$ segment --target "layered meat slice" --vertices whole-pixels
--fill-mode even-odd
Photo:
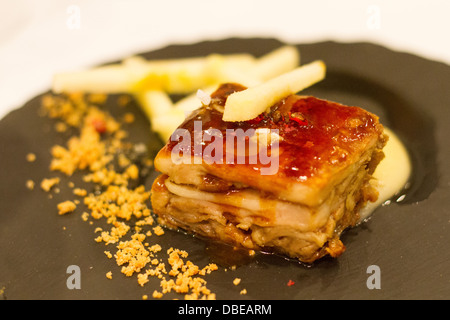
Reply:
[[[155,168],[162,173],[155,181],[152,190],[152,205],[161,222],[171,228],[179,228],[201,236],[250,249],[275,251],[304,262],[312,262],[325,255],[338,256],[346,249],[339,239],[342,231],[359,221],[358,212],[366,203],[377,199],[377,192],[371,185],[372,174],[383,157],[382,149],[387,139],[376,116],[358,107],[347,106],[313,97],[293,95],[283,100],[255,119],[244,122],[223,122],[221,111],[228,95],[245,88],[235,84],[224,84],[212,96],[211,103],[196,110],[181,126],[155,158]]]

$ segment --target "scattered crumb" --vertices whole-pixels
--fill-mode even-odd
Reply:
[[[152,167],[153,165],[153,160],[149,159],[148,159],[144,161],[144,165],[147,167]]]
[[[88,101],[92,103],[101,104],[105,103],[107,99],[107,95],[105,94],[89,94],[87,97]]]
[[[73,193],[78,196],[83,197],[85,197],[87,195],[87,191],[85,189],[77,188],[73,190]]]
[[[119,154],[118,159],[118,163],[121,168],[123,168],[127,167],[131,165],[131,161],[123,154]]]
[[[124,107],[130,103],[131,101],[131,97],[128,95],[123,95],[119,96],[118,100],[118,104],[120,107]]]
[[[162,227],[161,226],[157,226],[153,228],[154,234],[158,236],[160,236],[164,234],[164,231]]]
[[[67,201],[65,202],[59,203],[57,207],[58,209],[58,214],[60,215],[64,215],[71,212],[75,211],[76,207],[76,204],[71,201]]]
[[[143,274],[138,274],[137,279],[138,277],[138,284],[142,287],[148,282],[149,282],[148,276],[149,275],[145,273]]]
[[[130,113],[126,113],[123,118],[123,121],[128,124],[130,124],[134,122],[135,121],[135,117],[134,114]]]
[[[59,184],[60,180],[59,178],[53,178],[49,179],[43,179],[40,186],[44,191],[49,192],[52,188],[58,184]]]
[[[34,190],[35,185],[34,181],[30,180],[27,180],[26,185],[26,187],[30,190]]]
[[[125,175],[134,180],[136,180],[139,176],[139,171],[138,167],[134,164],[126,168]]]
[[[146,216],[146,217],[136,222],[136,226],[149,226],[153,225],[154,221],[153,217],[151,216]],[[147,235],[151,235],[151,231],[150,233]]]
[[[236,286],[240,284],[241,280],[240,278],[236,278],[233,280],[233,284]]]
[[[148,296],[147,295],[143,295],[142,298],[142,300],[148,300]]]
[[[112,225],[118,218],[128,221],[133,217],[140,219],[145,218],[150,216],[150,209],[144,204],[150,199],[150,192],[146,191],[144,186],[141,186],[133,190],[131,190],[123,186],[110,186],[102,193],[97,195],[93,194],[89,194],[84,200],[84,204],[91,210],[91,215],[94,219],[109,218]]]
[[[114,137],[116,139],[123,139],[127,137],[128,137],[128,133],[126,131],[122,130],[118,130],[115,134]]]
[[[81,217],[83,221],[87,222],[89,218],[90,215],[88,214],[90,213],[84,212]]]
[[[56,145],[51,150],[52,159],[49,170],[63,172],[68,178],[78,171],[83,171],[83,182],[94,185],[92,190],[76,188],[74,182],[68,182],[68,186],[73,189],[73,195],[84,198],[80,201],[88,208],[80,217],[86,222],[91,218],[90,225],[101,219],[105,220],[109,227],[95,228],[95,241],[109,247],[104,253],[108,259],[114,258],[117,265],[124,276],[137,278],[137,285],[145,286],[152,276],[160,281],[160,289],[153,291],[152,298],[159,299],[169,292],[182,294],[186,300],[199,299],[216,299],[216,295],[208,288],[205,277],[218,269],[217,265],[212,263],[202,267],[189,260],[188,252],[174,248],[166,250],[151,237],[165,235],[162,226],[153,227],[154,221],[149,207],[150,193],[143,185],[135,187],[141,173],[139,168],[146,170],[154,165],[152,159],[143,157],[148,151],[144,144],[132,144],[123,141],[129,135],[114,118],[99,106],[107,100],[107,95],[96,95],[70,94],[54,96],[50,94],[45,96],[42,101],[43,110],[48,117],[60,121],[55,130],[61,132],[71,129],[78,129],[78,133],[73,136],[63,145]],[[76,200],[59,203],[58,210],[61,215],[77,209]],[[44,190],[49,191],[60,182],[58,178],[44,180],[40,185]],[[127,112],[122,119],[125,124],[135,122],[135,116]],[[130,96],[119,96],[119,104],[126,106],[131,100]],[[105,274],[108,279],[112,279],[112,271]],[[145,300],[149,297],[145,295],[141,297]]]
[[[247,290],[245,289],[244,289],[240,291],[240,295],[246,295],[247,294]]]
[[[155,290],[153,293],[153,298],[158,299],[162,298],[163,294],[162,293]]]
[[[121,238],[127,234],[130,229],[130,228],[126,223],[122,222],[116,222],[110,231],[103,231],[100,236],[95,239],[95,241],[99,243],[101,242],[105,242],[105,245],[117,243]]]
[[[27,154],[26,158],[28,162],[35,162],[36,158],[36,155],[34,153],[31,153]]]
[[[57,122],[55,125],[55,131],[59,132],[60,133],[66,132],[68,129],[68,125],[63,122]]]
[[[117,247],[119,249],[115,255],[116,261],[118,266],[122,266],[121,272],[128,277],[132,276],[134,273],[138,273],[150,262],[151,252],[145,248],[142,242],[146,235],[140,234],[134,234],[131,240],[125,241],[121,241]]]

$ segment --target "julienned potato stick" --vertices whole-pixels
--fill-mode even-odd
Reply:
[[[218,83],[201,90],[210,94],[214,92],[219,83],[230,82],[235,82],[250,87],[292,70],[299,66],[300,62],[300,55],[298,49],[292,46],[283,46],[257,59],[250,67],[250,69],[244,70],[237,68],[239,61],[228,58],[229,64],[227,68],[223,67],[220,75],[216,72],[217,78],[222,79]],[[180,108],[186,112],[192,112],[201,105],[197,96],[196,92],[194,92],[174,104],[174,108]],[[240,58],[241,67],[245,67],[243,64],[245,57]],[[221,60],[220,56],[216,59]]]
[[[164,141],[167,141],[180,124],[182,124],[186,117],[184,112],[179,109],[173,109],[166,113],[153,118],[151,120],[152,129],[159,134],[160,138]]]
[[[139,104],[149,119],[168,113],[169,111],[173,109],[173,104],[171,99],[167,93],[163,91],[155,90],[150,90],[141,92],[135,94],[136,99],[137,99]]]
[[[73,92],[102,93],[106,94],[125,93],[132,93],[149,90],[161,90],[171,94],[188,94],[202,87],[210,85],[219,81],[224,69],[234,68],[249,69],[255,62],[255,58],[248,54],[223,55],[213,54],[208,56],[182,59],[148,61],[141,57],[132,57],[125,59],[123,63],[99,67],[83,71],[68,72],[56,74],[53,80],[53,88],[54,93]]]
[[[73,92],[100,93],[108,94],[125,93],[132,93],[150,90],[159,90],[177,94],[185,94],[191,92],[194,88],[208,84],[210,80],[206,73],[206,68],[198,61],[190,61],[186,63],[177,63],[173,64],[161,63],[157,63],[150,65],[144,64],[140,65],[136,60],[133,64],[123,65],[124,64],[106,66],[83,71],[56,74],[53,81],[53,89],[54,93]]]
[[[75,92],[98,93],[108,94],[127,93],[134,95],[144,112],[151,122],[153,130],[159,133],[164,140],[170,135],[170,128],[175,129],[184,119],[181,114],[187,115],[202,105],[196,94],[198,89],[202,89],[207,94],[214,92],[218,85],[225,82],[236,82],[249,87],[257,86],[261,83],[291,70],[299,65],[300,56],[297,48],[290,46],[284,46],[258,58],[250,54],[244,53],[226,55],[218,54],[212,54],[202,57],[160,60],[147,60],[140,56],[134,56],[124,59],[121,63],[99,67],[83,71],[60,73],[54,77],[53,89],[54,93]],[[188,96],[175,103],[171,102],[170,94],[183,94]]]
[[[141,108],[145,113],[151,124],[152,130],[156,132],[163,141],[167,141],[172,133],[184,120],[184,112],[175,108],[168,94],[164,91],[150,90],[135,94],[135,96]]]
[[[93,93],[112,94],[129,92],[133,89],[133,85],[141,79],[144,75],[138,72],[133,68],[125,68],[121,65],[109,65],[88,70],[62,73],[56,74],[53,79],[52,91],[57,94],[79,92]]]
[[[237,55],[232,57],[219,55],[209,55],[211,74],[217,79],[217,83],[201,90],[206,94],[210,94],[216,90],[219,83],[228,82],[237,82],[250,87],[294,69],[300,64],[300,55],[296,47],[289,46],[284,46],[269,53],[257,59],[252,63],[244,56]],[[173,112],[163,117],[156,118],[147,113],[152,123],[156,124],[151,128],[157,132],[164,141],[170,138],[171,133],[185,120],[179,112],[175,118]],[[181,110],[187,115],[202,105],[199,99],[196,91],[173,104],[173,109],[177,110]],[[146,110],[153,110],[153,114],[161,115],[168,110],[167,103],[158,103],[157,99],[146,99],[143,103],[142,107]],[[144,58],[134,57],[134,61],[129,60],[127,63],[142,62]],[[170,99],[167,95],[165,100]],[[145,95],[144,92],[139,95]]]
[[[251,120],[255,118],[277,102],[310,86],[324,79],[326,71],[326,66],[322,61],[318,60],[298,68],[294,70],[243,91],[237,92],[230,95],[227,99],[224,111],[223,120],[231,122]]]
[[[297,48],[292,46],[283,46],[263,56],[257,60],[251,72],[253,77],[262,81],[266,81],[273,78],[290,71],[296,68],[300,65],[300,54]]]
[[[285,72],[286,67],[293,66],[298,62],[298,51],[293,47],[286,46],[276,50],[258,59],[247,53],[225,55],[213,54],[203,57],[198,57],[179,59],[157,60],[147,60],[142,57],[135,56],[124,59],[122,63],[99,67],[87,70],[80,71],[59,73],[54,76],[53,83],[53,89],[54,93],[73,92],[100,93],[106,94],[129,93],[150,90],[161,90],[171,94],[190,94],[200,88],[229,81],[241,82],[245,85],[253,85],[259,77],[264,77],[260,80]]]

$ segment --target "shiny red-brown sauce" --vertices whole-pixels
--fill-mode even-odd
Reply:
[[[312,97],[290,96],[276,104],[268,111],[249,121],[241,122],[225,122],[221,119],[223,115],[214,105],[223,107],[229,94],[246,89],[242,86],[237,84],[223,84],[211,97],[213,102],[208,106],[204,106],[195,111],[180,127],[191,132],[192,146],[194,142],[194,121],[201,121],[203,132],[212,128],[220,130],[225,141],[226,129],[256,129],[260,128],[277,129],[282,139],[279,143],[279,174],[301,181],[315,175],[326,165],[337,165],[346,161],[348,156],[353,152],[364,147],[365,142],[372,136],[381,134],[382,129],[376,116],[358,107],[347,106],[337,103]],[[166,147],[166,151],[171,151],[179,141],[169,141]],[[242,166],[253,166],[256,171],[261,164],[246,164]],[[212,142],[202,142],[202,150]],[[192,156],[195,152],[191,147]]]

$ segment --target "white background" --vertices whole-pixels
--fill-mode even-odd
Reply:
[[[10,111],[20,106],[34,96],[49,89],[53,73],[87,67],[113,60],[117,60],[132,54],[151,50],[175,43],[187,43],[231,37],[274,37],[289,43],[296,43],[334,40],[343,42],[368,41],[380,44],[395,50],[411,52],[424,57],[450,64],[450,0],[408,1],[400,0],[232,0],[85,0],[0,0],[0,118]]]

